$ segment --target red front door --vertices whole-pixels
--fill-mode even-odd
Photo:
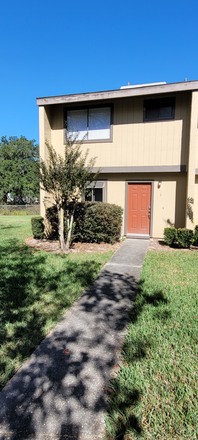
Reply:
[[[150,222],[151,200],[151,184],[149,183],[144,184],[140,183],[128,183],[128,199],[127,222],[127,233],[136,234],[143,234],[148,235],[150,231]]]

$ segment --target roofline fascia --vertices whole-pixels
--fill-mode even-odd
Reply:
[[[151,86],[125,89],[112,90],[108,91],[94,92],[75,94],[45,97],[37,98],[37,105],[40,106],[50,105],[57,104],[68,104],[73,103],[94,101],[107,100],[114,100],[114,99],[137,96],[142,96],[158,94],[179,92],[184,91],[189,91],[198,90],[198,80],[194,81],[191,81]]]

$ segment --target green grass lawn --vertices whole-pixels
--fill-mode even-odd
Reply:
[[[135,304],[131,316],[131,320],[123,348],[123,361],[116,378],[110,383],[109,400],[110,405],[107,420],[107,439],[132,440],[138,438],[149,439],[170,440],[192,440],[198,438],[198,372],[197,364],[198,320],[198,255],[197,251],[185,252],[151,252],[147,254],[144,264]]]
[[[64,313],[80,295],[85,288],[93,281],[102,267],[111,256],[112,252],[104,254],[85,254],[55,255],[40,251],[36,251],[24,244],[24,239],[32,234],[29,216],[0,216],[0,387],[1,389],[45,336],[55,325]]]

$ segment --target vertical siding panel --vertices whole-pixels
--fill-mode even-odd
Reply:
[[[146,126],[146,124],[142,124],[144,127],[144,141],[143,148],[145,153],[144,154],[144,163],[145,165],[150,162],[151,158],[150,138],[150,126]]]
[[[181,116],[184,122],[183,124],[182,131],[182,136],[181,143],[182,141],[181,147],[182,149],[181,154],[181,158],[182,164],[186,164],[187,166],[187,159],[188,141],[187,136],[188,114],[188,110],[190,113],[190,107],[188,101],[187,96],[185,96],[181,95],[182,107],[182,114]]]
[[[178,133],[179,129],[179,125],[177,131],[175,126],[174,135],[174,142],[173,155],[172,159],[173,163],[177,163],[178,161],[180,164],[182,146],[181,141],[181,137],[182,133]],[[178,122],[181,121],[182,117],[183,117],[182,110],[183,110],[182,105],[182,95],[180,94],[179,93],[176,97],[176,101],[175,118]],[[178,145],[178,147],[176,150],[176,145]],[[182,131],[182,128],[180,124],[181,129]]]
[[[127,151],[126,157],[126,161],[128,161],[129,165],[132,166],[133,164],[133,159],[134,161],[133,154],[134,150],[133,143],[133,121],[134,115],[133,102],[134,102],[131,98],[129,101],[128,99],[128,104],[127,113],[128,111],[127,120],[127,144],[126,148],[128,152]]]
[[[162,124],[158,122],[157,121],[155,125],[156,129],[156,133],[155,131],[156,137],[156,150],[158,154],[158,159],[159,165],[162,165],[163,144],[162,133]]]
[[[180,151],[180,146],[176,143],[177,133],[177,126],[176,128],[175,124],[173,124],[169,126],[169,130],[170,132],[169,136],[172,137],[173,141],[172,143],[173,145],[172,149],[169,149],[170,164],[174,164],[175,162],[175,158],[177,157],[178,151],[179,149]]]
[[[139,124],[138,115],[138,107],[139,99],[137,98],[136,97],[133,101],[133,124],[131,127],[132,139],[131,143],[132,151],[132,163],[134,166],[137,162],[138,164],[138,148],[139,150],[138,137]]]
[[[118,159],[120,158],[120,163],[122,160],[121,161],[122,153],[122,137],[121,133],[122,127],[122,102],[120,99],[119,101],[116,105],[115,108],[117,120],[117,124],[114,128],[114,139],[115,147],[112,152],[111,160],[110,164],[108,161],[108,165],[111,166],[111,162],[113,162],[112,164],[113,166],[115,162],[117,164]],[[115,159],[116,157],[116,161]]]
[[[168,124],[168,139],[172,139],[171,145],[170,145],[172,148],[169,147],[168,151],[169,153],[169,163],[167,163],[171,165],[174,164],[174,157],[177,147],[176,143],[175,142],[175,124],[170,124],[172,123]],[[170,122],[172,122],[171,120]]]
[[[63,126],[63,108],[62,106],[58,106],[57,110],[55,107],[53,110],[53,117],[52,136],[52,144],[53,146],[56,145],[56,149],[59,154],[62,154],[63,152],[64,147],[63,144],[64,139]]]
[[[143,165],[144,161],[143,155],[144,153],[142,146],[143,138],[143,131],[141,122],[142,122],[140,114],[141,114],[141,106],[142,102],[140,98],[138,98],[137,101],[137,131],[136,135],[137,139],[137,163],[141,165]]]
[[[122,142],[123,146],[122,153],[122,164],[126,163],[129,159],[130,161],[130,148],[128,144],[128,101],[125,99],[123,103],[123,116],[122,135]]]
[[[189,139],[190,131],[190,127],[191,101],[190,94],[186,94],[184,97],[184,102],[183,106],[184,110],[184,117],[183,130],[182,147],[183,151],[182,158],[182,163],[187,164],[188,160]]]
[[[141,124],[143,128],[143,147],[143,153],[144,165],[147,165],[150,161],[150,135],[149,137],[150,132],[150,128],[148,125],[148,130],[146,130],[147,128],[145,123],[144,123],[142,124]]]
[[[160,134],[161,140],[161,150],[160,163],[163,164],[167,164],[168,158],[168,152],[167,137],[168,139],[167,130],[167,124],[166,122],[162,125],[161,126],[161,130]]]
[[[146,135],[147,136],[149,136],[150,148],[150,162],[148,163],[155,163],[157,159],[157,154],[158,152],[156,144],[155,126],[155,124],[153,123],[151,124],[145,124],[146,128],[147,128]],[[149,129],[149,134],[147,134],[147,132]],[[147,127],[148,125],[148,129]]]
[[[118,99],[114,104],[113,142],[108,142],[104,143],[100,142],[85,144],[82,147],[83,152],[90,150],[89,157],[97,157],[96,165],[101,167],[110,166],[173,165],[179,165],[182,155],[182,162],[186,164],[189,139],[189,129],[190,93],[183,93],[176,96],[175,120],[167,121],[147,122],[143,123],[143,98],[138,97],[127,99]],[[51,142],[60,154],[63,150],[63,105],[56,105],[51,107],[52,115],[52,129]]]

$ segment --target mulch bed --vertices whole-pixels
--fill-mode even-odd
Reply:
[[[150,238],[149,246],[148,251],[182,251],[189,252],[193,250],[198,250],[198,247],[193,245],[188,249],[184,248],[180,248],[179,246],[175,244],[174,246],[170,247],[169,246],[165,244],[163,239]]]
[[[103,243],[98,244],[96,243],[73,243],[71,248],[70,251],[72,253],[81,253],[85,252],[90,253],[105,253],[111,250],[115,251],[116,250],[121,246],[122,242],[123,241],[119,241],[112,245],[113,244]],[[37,250],[41,250],[55,254],[60,254],[61,252],[59,241],[43,239],[44,240],[34,239],[31,236],[30,238],[26,238],[25,241],[26,245],[32,247]]]
[[[114,244],[102,243],[99,244],[95,243],[73,243],[70,252],[73,253],[81,253],[85,252],[90,253],[105,253],[111,250],[116,251],[121,245],[123,241],[119,241]],[[60,254],[61,252],[59,241],[43,239],[44,240],[34,239],[30,237],[25,239],[25,243],[29,246],[37,250],[42,250],[51,253],[56,254]],[[190,249],[182,249],[177,246],[171,247],[167,246],[162,239],[151,238],[149,242],[149,246],[148,251],[182,251],[189,252],[193,250],[198,250],[198,246],[191,246]]]

